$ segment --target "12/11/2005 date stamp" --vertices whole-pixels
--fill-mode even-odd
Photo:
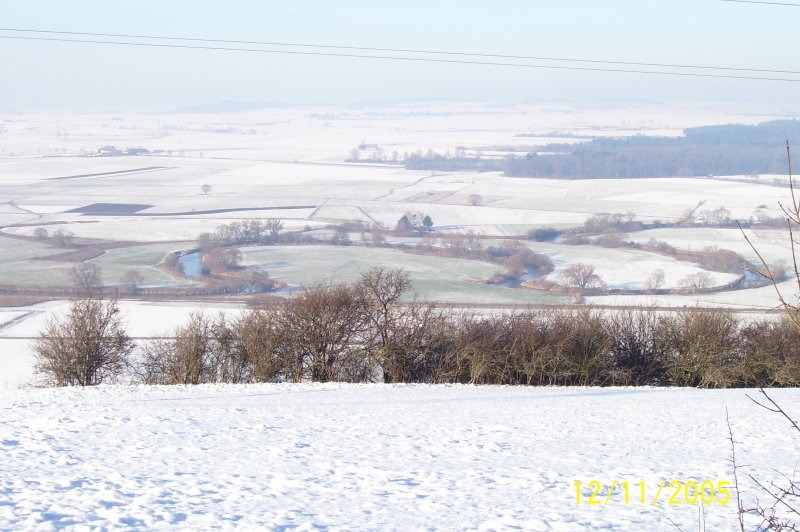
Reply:
[[[574,483],[577,504],[582,504],[606,506],[613,503],[622,504],[656,505],[660,502],[672,505],[718,504],[723,505],[729,504],[731,500],[731,481],[720,480],[715,482],[710,480],[700,481],[690,480],[686,481],[670,480],[663,480],[659,483],[635,482],[626,481],[620,482],[615,480],[610,484],[605,485],[596,479],[585,484],[580,481]]]

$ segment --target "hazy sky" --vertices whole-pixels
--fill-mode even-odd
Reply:
[[[797,59],[799,8],[705,0],[551,0],[367,1],[139,0],[133,2],[40,0],[22,1],[0,0],[0,26],[9,28],[160,35],[169,36],[471,52],[656,63],[669,63],[800,71]],[[4,64],[0,93],[0,110],[167,110],[196,104],[228,100],[309,104],[435,100],[542,101],[738,101],[744,105],[766,103],[796,110],[800,83],[658,76],[342,58],[10,40],[0,38],[0,56]],[[800,78],[800,74],[762,74],[769,77]],[[0,35],[22,35],[4,30]]]

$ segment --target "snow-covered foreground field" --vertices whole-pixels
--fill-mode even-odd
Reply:
[[[643,530],[698,529],[698,505],[668,505],[673,490],[665,489],[656,505],[652,503],[661,481],[732,481],[725,415],[727,407],[736,441],[746,502],[757,495],[748,473],[763,481],[794,469],[800,446],[784,420],[753,405],[741,390],[527,388],[448,386],[315,385],[307,384],[174,387],[101,387],[90,389],[31,389],[0,393],[0,529],[120,528],[177,529],[243,528],[254,529],[416,529]],[[704,506],[706,530],[736,529],[735,504],[713,504]],[[619,486],[606,505],[587,505],[590,490],[584,490],[581,505],[576,504],[576,480],[586,484],[595,479],[603,484],[602,502],[614,480]],[[791,414],[800,413],[800,395],[796,389],[771,392]],[[638,486],[626,505],[619,485],[645,482],[647,500],[641,505]]]

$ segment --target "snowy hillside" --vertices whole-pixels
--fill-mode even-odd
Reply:
[[[209,529],[214,527],[260,529],[478,529],[583,530],[587,529],[674,530],[671,520],[685,530],[696,530],[701,509],[698,505],[668,505],[666,494],[654,505],[653,499],[661,481],[732,481],[725,410],[729,409],[740,462],[748,465],[740,474],[766,480],[795,468],[800,444],[783,419],[762,410],[747,399],[743,390],[533,388],[446,386],[321,385],[310,384],[171,387],[103,386],[91,389],[34,389],[0,392],[0,529],[55,529],[76,527]],[[580,506],[576,502],[576,480],[585,486],[594,479],[605,485],[599,497],[604,500],[612,482],[646,483],[645,505],[633,493],[627,505],[620,490],[613,493],[607,505],[587,505],[591,491],[584,487]],[[716,503],[704,507],[707,530],[732,530],[736,525],[734,504],[723,506]],[[792,415],[800,414],[800,395],[794,390],[774,390],[774,395]],[[745,500],[757,494],[747,478]]]

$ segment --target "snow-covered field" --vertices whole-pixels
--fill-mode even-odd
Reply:
[[[654,505],[660,483],[733,481],[725,409],[730,415],[745,502],[760,495],[748,474],[764,482],[794,471],[800,446],[785,420],[761,409],[746,398],[744,390],[622,389],[305,384],[173,387],[103,386],[91,389],[32,389],[0,393],[0,530],[158,529],[367,530],[598,530],[695,530],[703,518],[706,530],[736,530],[735,504],[668,504],[676,488],[665,487]],[[776,390],[771,393],[792,414],[800,412],[799,390]],[[591,492],[586,486],[594,479],[602,484],[598,505],[586,504]],[[576,504],[576,480],[584,486],[580,504]],[[621,483],[627,481],[632,488],[626,504]],[[645,482],[645,503],[640,502],[640,482]],[[611,485],[617,485],[605,504]]]
[[[285,230],[318,229],[328,224],[355,221],[392,228],[407,211],[431,215],[435,234],[471,231],[484,236],[519,236],[536,227],[575,227],[595,213],[630,213],[642,221],[675,221],[697,205],[701,211],[725,207],[734,218],[747,219],[757,211],[774,217],[789,191],[772,183],[781,176],[748,176],[654,179],[561,180],[508,178],[496,172],[439,172],[407,170],[391,163],[415,152],[521,153],[555,140],[580,141],[599,136],[653,135],[678,136],[685,127],[727,123],[758,123],[777,117],[765,108],[744,116],[725,106],[615,105],[595,106],[437,102],[353,108],[327,107],[283,109],[267,108],[241,113],[197,114],[47,116],[33,115],[2,117],[2,145],[0,149],[0,233],[31,236],[39,229],[68,231],[78,237],[147,243],[148,247],[115,249],[91,260],[102,267],[105,284],[118,285],[129,270],[139,271],[146,286],[185,286],[194,282],[157,268],[167,251],[190,248],[199,234],[241,219],[281,218]],[[576,261],[594,265],[611,288],[640,288],[653,270],[664,269],[667,287],[674,287],[699,268],[658,255],[585,246],[552,246],[549,252],[559,268]],[[65,251],[40,241],[3,239],[0,260],[0,284],[68,286],[72,262],[41,259]],[[433,294],[442,301],[516,303],[551,300],[549,296],[483,285],[493,267],[476,262],[454,283],[450,268],[432,271],[414,287],[425,298]],[[264,258],[266,273],[299,284],[354,272],[367,263],[357,257],[350,266],[324,258],[342,253],[311,247],[294,250],[288,267]],[[658,237],[685,249],[716,245],[754,256],[735,232],[694,227],[634,233],[629,237],[642,242]],[[768,257],[786,258],[787,248],[779,233],[753,232]],[[150,156],[93,157],[102,146],[151,149]],[[373,146],[359,151],[362,158],[384,158],[380,164],[344,162],[361,143]],[[67,212],[104,203],[119,204],[101,213]],[[749,290],[729,295],[739,301],[767,299]],[[715,285],[729,282],[731,275],[712,273]],[[349,251],[384,259],[384,253]]]
[[[566,268],[577,263],[584,263],[594,267],[595,271],[610,288],[637,289],[645,289],[648,277],[656,270],[662,270],[665,274],[664,288],[679,288],[685,277],[705,271],[696,265],[686,262],[682,262],[666,256],[634,250],[618,248],[608,248],[590,245],[580,246],[559,245],[544,243],[538,243],[528,245],[535,251],[549,256],[556,266],[555,271],[547,276],[551,280],[557,282],[561,272]],[[737,275],[714,272],[709,274],[712,286],[719,286],[735,281]]]

